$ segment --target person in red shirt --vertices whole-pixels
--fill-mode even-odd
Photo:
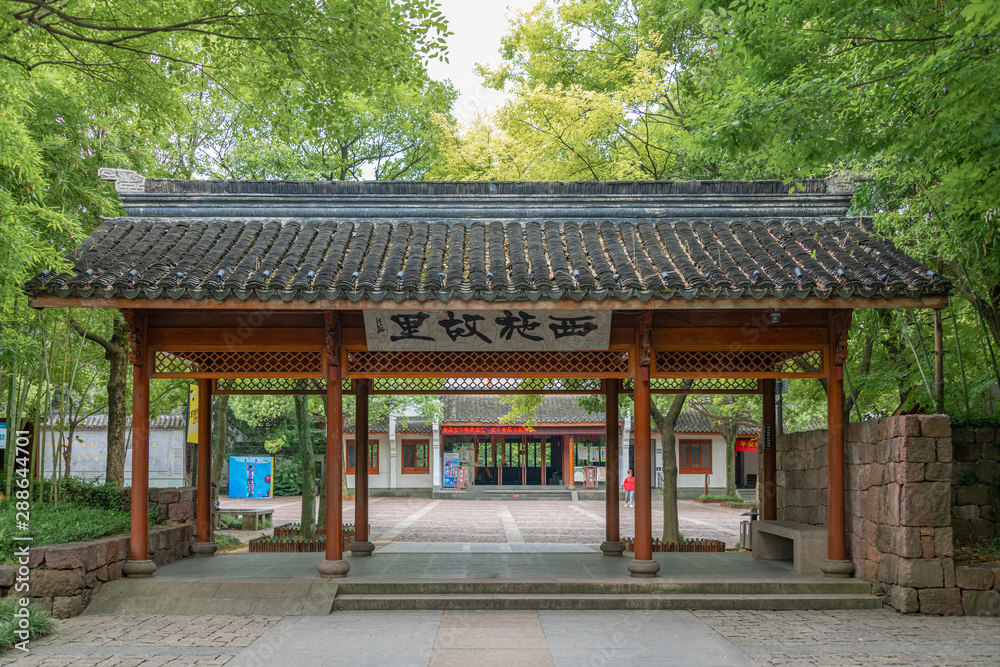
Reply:
[[[626,478],[623,483],[623,488],[626,494],[625,501],[626,507],[634,507],[635,479],[633,475],[633,470],[629,469]]]

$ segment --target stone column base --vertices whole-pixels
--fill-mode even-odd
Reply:
[[[631,573],[631,576],[639,578],[648,578],[655,577],[660,568],[659,563],[654,560],[633,560],[628,563],[627,568]]]
[[[331,578],[341,578],[346,576],[350,569],[350,564],[345,560],[332,561],[330,560],[324,560],[319,563],[318,568],[319,576]]]
[[[128,560],[123,565],[123,575],[130,578],[150,578],[157,568],[156,564],[150,560],[144,560],[140,561]]]
[[[620,556],[624,553],[625,545],[619,541],[604,541],[600,547],[601,552],[606,556]]]
[[[191,551],[195,556],[200,557],[212,556],[218,550],[218,546],[213,542],[195,542],[192,544]]]
[[[834,578],[848,578],[853,576],[855,569],[853,562],[849,560],[825,560],[820,568],[825,577]]]
[[[356,541],[351,543],[349,547],[352,556],[359,557],[367,557],[372,555],[375,548],[373,543],[369,541],[361,542]]]

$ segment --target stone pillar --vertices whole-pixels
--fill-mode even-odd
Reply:
[[[148,557],[149,436],[150,404],[149,358],[147,344],[147,316],[144,310],[125,311],[129,326],[130,350],[130,359],[133,365],[133,413],[131,501],[130,550],[129,560],[123,565],[123,573],[129,577],[150,577],[157,567]]]
[[[441,450],[440,427],[439,423],[435,421],[432,426],[432,437],[430,462],[432,477],[432,485],[434,490],[440,490],[442,486],[443,463]]]
[[[624,551],[624,544],[620,541],[619,493],[620,485],[618,459],[619,427],[618,423],[619,417],[618,403],[619,391],[619,379],[606,379],[603,381],[605,394],[606,408],[606,537],[601,546],[602,553],[607,556],[620,556]]]
[[[369,420],[369,379],[359,379],[355,380],[356,398],[355,461],[355,541],[350,545],[351,555],[360,557],[373,555],[374,545],[369,540],[368,530],[369,518],[369,479],[368,475],[369,463],[369,441],[370,437]]]
[[[845,315],[833,310],[830,320],[830,342],[827,355],[828,367],[827,387],[828,407],[828,466],[829,470],[828,529],[828,560],[820,567],[827,577],[850,577],[854,571],[854,564],[847,558],[846,539],[846,525],[844,431],[843,365],[847,356],[847,338],[850,325],[850,310]]]
[[[762,422],[763,430],[759,445],[760,520],[777,520],[776,463],[776,383],[774,379],[764,379],[762,383]]]
[[[396,433],[396,421],[394,415],[389,415],[389,432],[388,437],[389,451],[390,489],[397,489],[397,480],[399,461],[401,454],[399,451],[400,443]]]
[[[652,313],[647,311],[640,314],[636,345],[633,349],[634,353],[636,373],[634,381],[635,416],[635,464],[634,468],[635,486],[635,559],[629,562],[627,567],[634,577],[654,577],[660,566],[652,557],[651,488],[651,459],[650,370],[649,366]]]
[[[327,366],[326,411],[327,418],[326,439],[327,465],[326,488],[326,527],[325,559],[318,566],[319,575],[327,577],[345,577],[350,569],[350,565],[343,557],[342,551],[343,533],[343,491],[341,484],[343,465],[343,416],[342,369],[340,365],[340,326],[339,313],[326,313],[327,341]]]
[[[198,412],[197,479],[196,540],[192,547],[192,552],[198,556],[211,556],[216,552],[217,546],[214,541],[212,531],[211,460],[212,379],[198,379]]]

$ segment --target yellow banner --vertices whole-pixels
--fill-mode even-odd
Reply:
[[[186,442],[192,444],[198,444],[198,428],[199,412],[198,383],[189,383],[189,390],[188,415],[187,435]]]

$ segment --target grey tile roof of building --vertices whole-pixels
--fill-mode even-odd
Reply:
[[[544,299],[600,300],[729,298],[738,299],[830,297],[909,298],[947,294],[950,284],[885,240],[864,230],[858,219],[847,216],[851,193],[830,190],[824,180],[800,181],[802,191],[789,195],[790,186],[779,181],[729,182],[446,183],[438,182],[283,182],[179,181],[146,179],[144,192],[121,195],[129,217],[107,219],[72,253],[70,273],[42,272],[25,286],[32,296],[291,300],[344,299],[371,301],[417,299],[529,302]]]

